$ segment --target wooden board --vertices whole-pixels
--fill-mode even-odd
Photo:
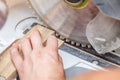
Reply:
[[[10,47],[7,49],[6,49],[0,57],[0,75],[1,79],[3,76],[5,79],[6,80],[10,80],[16,77],[17,75],[16,69],[13,64],[11,60],[10,53]],[[29,37],[29,33],[30,34],[32,30],[37,29],[40,31],[42,37],[42,41],[44,44],[49,36],[54,34],[55,32],[46,28],[42,27],[38,25],[36,26],[29,31],[23,38],[25,37]],[[59,40],[58,39],[59,44],[59,48],[63,43],[63,41]],[[22,39],[19,40],[15,42],[17,43],[18,45]]]

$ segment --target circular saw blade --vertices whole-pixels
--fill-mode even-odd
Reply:
[[[51,0],[53,1],[47,0],[30,0],[30,1],[32,5],[35,10],[47,25],[49,25],[49,27],[53,29],[61,35],[71,40],[75,40],[74,41],[86,44],[90,44],[89,43],[86,36],[86,27],[89,22],[95,18],[99,11],[97,7],[96,7],[92,1],[90,1],[88,5],[85,8],[81,9],[74,9],[67,6],[64,2],[65,1],[59,0]]]

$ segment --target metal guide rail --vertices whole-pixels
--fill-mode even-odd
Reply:
[[[97,59],[97,60],[99,63],[99,59],[98,60],[97,58],[101,58],[102,59],[106,61],[110,62],[117,65],[120,65],[120,56],[117,52],[116,54],[115,51],[109,52],[110,53],[101,54],[97,53],[93,48],[91,45],[87,45],[83,44],[73,41],[69,40],[70,39],[65,39],[64,37],[59,35],[59,34],[56,33],[56,37],[62,40],[67,44],[71,46],[72,46],[73,49],[75,49],[75,48],[81,51],[81,50],[84,51],[78,54],[76,53],[72,53],[72,54],[77,56],[81,58],[85,58],[85,56],[84,57],[80,55],[82,54],[88,56],[90,55],[93,56],[91,57],[96,56],[96,58],[95,60]],[[103,67],[108,67],[108,65],[104,66],[106,65],[103,65]],[[94,59],[93,58],[90,59],[93,59],[94,62]],[[88,59],[87,61],[89,61]],[[104,61],[102,62],[104,63]]]
[[[100,54],[95,51],[92,47],[91,45],[87,45],[76,42],[65,38],[57,33],[56,32],[55,36],[60,39],[64,41],[65,43],[66,44],[61,47],[62,50],[67,52],[75,56],[87,61],[91,63],[99,63],[96,65],[98,65],[104,68],[107,67],[118,67],[120,64],[120,57],[113,52],[115,51],[108,53],[104,54]],[[38,25],[38,23],[35,23],[31,25],[31,29],[32,28],[32,26]],[[23,32],[25,35],[30,29],[28,29]],[[47,27],[43,25],[42,25],[40,26]]]

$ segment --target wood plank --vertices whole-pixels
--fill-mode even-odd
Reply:
[[[7,49],[6,49],[0,57],[0,76],[4,77],[5,79],[6,80],[10,80],[16,77],[17,75],[16,69],[13,64],[11,60],[10,53],[10,47]],[[38,25],[36,26],[29,31],[23,38],[31,36],[28,34],[32,33],[30,32],[36,29],[38,29],[40,32],[42,37],[42,41],[44,44],[49,36],[54,34],[55,32],[46,28],[42,27]],[[63,44],[63,41],[59,40],[58,39],[59,47]],[[19,40],[14,43],[16,43],[20,45],[20,42],[22,39]]]

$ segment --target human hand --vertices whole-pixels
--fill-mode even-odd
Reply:
[[[23,57],[21,57],[19,50],[19,46],[16,44],[13,45],[11,51],[11,57],[13,61],[13,63],[14,63],[19,75],[20,79],[21,80],[65,80],[65,76],[63,67],[62,60],[58,53],[58,43],[57,39],[53,36],[50,36],[47,41],[46,46],[43,46],[41,39],[41,37],[39,31],[35,30],[31,33],[31,34],[29,38],[24,38],[26,39],[22,40],[21,44],[21,48],[23,53]]]

